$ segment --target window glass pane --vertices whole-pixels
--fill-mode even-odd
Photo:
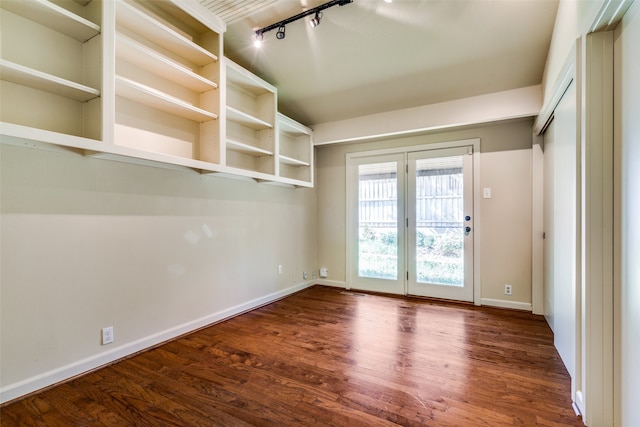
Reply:
[[[382,163],[359,165],[358,175],[359,179],[359,237],[358,270],[360,277],[398,280],[398,227],[397,162],[386,162]]]

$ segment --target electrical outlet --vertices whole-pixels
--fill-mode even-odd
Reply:
[[[283,267],[282,265],[278,265],[278,274],[282,274],[283,272]]]
[[[508,284],[505,284],[504,287],[504,294],[507,295],[512,295],[512,285]]]
[[[102,345],[111,344],[114,340],[114,335],[113,326],[109,326],[111,327],[106,327],[102,329]]]
[[[308,274],[305,270],[303,273],[303,279],[306,280],[308,279]]]

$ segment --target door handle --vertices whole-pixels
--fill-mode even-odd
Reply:
[[[470,233],[471,229],[471,227],[467,226],[465,228],[465,233],[468,233],[466,234]]]

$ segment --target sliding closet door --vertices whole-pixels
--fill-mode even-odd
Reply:
[[[555,110],[552,125],[545,133],[545,146],[544,163],[546,179],[545,210],[545,291],[550,294],[545,299],[548,305],[545,310],[550,325],[554,333],[554,343],[572,379],[572,386],[574,394],[576,389],[576,380],[580,378],[580,344],[579,326],[580,292],[578,287],[580,234],[579,223],[579,166],[580,162],[576,128],[576,95],[575,84],[571,83]]]

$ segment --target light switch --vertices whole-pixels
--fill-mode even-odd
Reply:
[[[488,199],[492,197],[492,195],[491,188],[487,187],[488,188],[483,188],[483,198]]]

